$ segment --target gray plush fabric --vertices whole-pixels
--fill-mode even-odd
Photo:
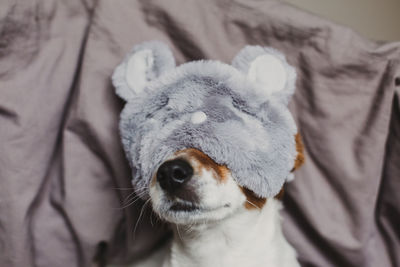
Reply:
[[[186,63],[176,67],[171,52],[164,44],[157,42],[148,42],[134,47],[132,51],[116,69],[113,76],[113,83],[117,90],[118,95],[128,102],[121,114],[120,129],[124,148],[132,168],[132,182],[137,192],[147,197],[149,182],[160,164],[178,151],[187,148],[196,148],[207,154],[215,161],[228,167],[238,184],[251,190],[260,197],[270,197],[276,195],[290,174],[296,155],[294,136],[297,132],[296,126],[287,106],[288,102],[294,91],[295,73],[292,67],[288,65],[283,55],[274,49],[255,46],[246,46],[234,59],[233,66],[216,61],[197,61]]]

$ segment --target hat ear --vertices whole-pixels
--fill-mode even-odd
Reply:
[[[159,77],[163,73],[175,67],[175,61],[171,51],[164,43],[156,41],[146,42],[134,47],[132,51],[128,54],[120,65],[118,65],[113,74],[112,78],[112,82],[116,90],[117,95],[126,101],[128,101],[145,90],[149,82]]]
[[[255,89],[260,97],[264,98],[264,102],[270,98],[274,98],[287,105],[294,91],[296,75],[294,68],[288,64],[283,54],[273,48],[257,46],[247,46],[241,50],[233,60],[232,65],[247,75],[247,79],[255,84]]]

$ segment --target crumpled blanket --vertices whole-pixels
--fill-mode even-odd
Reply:
[[[115,94],[110,79],[113,70],[133,45],[148,40],[161,40],[171,45],[178,62],[207,58],[230,62],[234,55],[246,44],[271,46],[285,53],[291,65],[295,66],[298,74],[296,93],[290,105],[306,147],[306,163],[296,174],[295,180],[287,185],[284,199],[283,224],[286,236],[297,250],[302,266],[400,266],[400,54],[400,43],[373,42],[365,39],[352,30],[274,0],[222,0],[206,1],[184,0],[140,0],[132,1],[112,0],[36,0],[32,1],[4,1],[0,3],[0,266],[14,267],[29,266],[102,266],[105,262],[122,263],[144,257],[170,237],[167,226],[163,225],[143,202],[131,194],[130,171],[121,146],[117,126],[122,103]]]

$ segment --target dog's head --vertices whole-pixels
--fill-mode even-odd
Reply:
[[[274,196],[279,193],[285,180],[290,176],[297,155],[295,137],[297,129],[287,105],[294,91],[295,77],[294,69],[287,63],[283,55],[273,49],[256,46],[245,47],[234,59],[232,66],[215,61],[199,61],[191,62],[175,67],[175,62],[171,52],[164,44],[157,42],[149,42],[137,46],[116,69],[113,76],[113,83],[117,90],[117,94],[128,102],[121,114],[120,129],[125,152],[133,170],[133,183],[135,190],[145,198],[151,196],[154,209],[164,217],[171,220],[189,212],[200,219],[204,218],[224,216],[245,202],[249,205],[261,204],[265,198]],[[248,200],[254,195],[254,201]]]
[[[168,221],[178,224],[186,224],[201,223],[223,219],[239,209],[256,210],[262,209],[267,200],[265,197],[259,197],[252,191],[239,185],[233,178],[230,170],[224,165],[217,164],[214,160],[199,150],[194,148],[189,148],[177,152],[162,164],[155,173],[151,181],[150,188],[150,197],[154,211],[162,218]],[[302,146],[299,135],[296,136],[298,155],[294,164],[293,171],[303,163]],[[280,198],[283,192],[283,188],[275,197]]]

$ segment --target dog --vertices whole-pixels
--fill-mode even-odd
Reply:
[[[163,163],[152,178],[150,189],[150,197],[153,210],[161,219],[170,223],[174,232],[173,240],[147,259],[132,266],[145,267],[157,266],[170,267],[204,267],[208,266],[251,267],[267,266],[286,267],[300,266],[297,260],[295,250],[286,240],[282,232],[279,210],[283,207],[280,200],[283,195],[283,188],[275,198],[259,198],[250,190],[238,185],[233,179],[230,171],[226,166],[218,164],[198,149],[190,148],[176,152],[174,156]],[[298,155],[294,164],[293,171],[299,168],[304,162],[303,148],[299,135],[296,136]]]
[[[171,225],[174,231],[174,237],[170,243],[150,257],[134,266],[194,267],[223,266],[277,266],[290,267],[299,266],[294,248],[286,241],[282,232],[279,211],[282,206],[279,199],[282,195],[284,183],[292,177],[294,172],[304,161],[302,146],[295,123],[287,107],[295,86],[295,72],[282,54],[271,48],[256,46],[245,47],[229,65],[214,61],[194,61],[176,67],[172,52],[163,43],[149,42],[137,46],[116,69],[113,75],[113,81],[117,94],[127,102],[121,114],[120,129],[123,146],[132,169],[132,182],[138,194],[149,201],[155,214]]]

